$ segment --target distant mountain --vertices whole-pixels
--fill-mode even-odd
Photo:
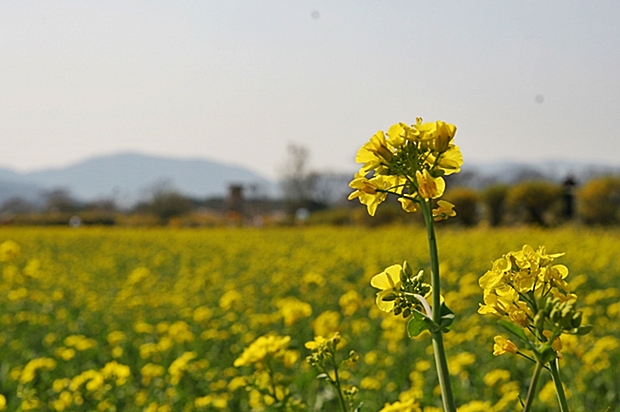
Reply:
[[[19,175],[4,169],[0,169],[0,204],[9,199],[18,197],[33,202],[37,202],[40,198],[44,191],[41,187],[23,180]]]
[[[158,188],[173,188],[188,196],[204,199],[208,197],[225,196],[230,184],[241,184],[248,188],[248,194],[278,197],[280,192],[276,183],[246,168],[216,162],[204,159],[191,159],[187,160],[153,156],[134,153],[123,153],[112,155],[95,157],[67,167],[27,173],[20,173],[0,167],[0,205],[9,199],[19,197],[35,204],[42,202],[46,193],[59,188],[67,189],[71,195],[81,201],[112,199],[122,207],[128,207],[151,194]],[[489,163],[475,162],[465,163],[461,173],[449,177],[453,184],[480,188],[492,183],[514,183],[520,180],[542,178],[560,182],[570,174],[576,177],[578,184],[582,184],[595,176],[606,174],[620,175],[620,166],[602,165],[561,161],[550,161],[542,163],[521,163],[508,161]],[[338,182],[330,181],[325,191],[349,193],[348,178]]]
[[[152,156],[135,153],[123,153],[92,158],[64,168],[45,170],[27,173],[19,173],[0,168],[0,203],[11,197],[18,196],[31,200],[47,191],[57,188],[67,189],[77,199],[86,201],[104,198],[115,199],[119,204],[129,206],[161,185],[171,187],[188,196],[202,198],[225,195],[230,184],[250,185],[260,193],[273,196],[276,189],[276,183],[245,168],[202,159],[186,160]]]

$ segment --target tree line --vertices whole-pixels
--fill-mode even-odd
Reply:
[[[448,190],[443,199],[455,204],[456,216],[443,223],[470,227],[482,224],[494,227],[526,224],[544,227],[550,227],[572,222],[590,225],[599,225],[603,226],[620,224],[620,177],[614,176],[594,177],[580,186],[553,182],[548,180],[527,180],[512,184],[494,184],[481,188],[458,186]],[[393,201],[379,208],[374,219],[367,218],[363,205],[348,209],[343,207],[317,213],[310,219],[310,223],[380,225],[413,222],[422,223],[421,217],[416,214],[404,214],[398,203]]]
[[[363,206],[346,200],[351,190],[347,186],[353,174],[312,171],[309,166],[309,151],[302,146],[291,144],[287,147],[287,158],[280,171],[280,196],[271,199],[256,187],[232,185],[227,196],[197,198],[184,195],[168,182],[160,182],[149,189],[139,202],[130,207],[119,207],[113,199],[103,199],[87,202],[77,201],[68,190],[60,188],[44,194],[42,201],[35,204],[21,198],[11,198],[0,205],[0,224],[27,225],[56,225],[195,226],[296,224],[371,225],[410,223],[420,221],[420,215],[403,213],[398,202],[392,201],[380,207],[374,219],[369,219]],[[492,226],[528,224],[543,226],[554,226],[569,222],[578,222],[591,225],[616,225],[620,223],[620,176],[595,176],[582,183],[570,176],[558,182],[524,169],[511,184],[486,181],[474,172],[466,172],[446,178],[449,191],[442,198],[456,205],[457,216],[449,220],[447,224],[470,226],[481,224]]]

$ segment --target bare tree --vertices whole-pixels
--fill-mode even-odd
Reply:
[[[317,180],[317,174],[310,172],[308,168],[309,152],[307,148],[296,144],[289,144],[287,148],[287,159],[282,174],[281,186],[283,194],[285,206],[288,212],[292,214],[296,211],[301,208],[313,209],[313,196]]]

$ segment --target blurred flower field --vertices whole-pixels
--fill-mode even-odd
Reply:
[[[257,338],[267,335],[286,343],[286,353],[275,371],[286,387],[275,388],[304,402],[308,410],[336,410],[338,401],[332,389],[316,378],[317,372],[303,360],[310,354],[304,343],[339,330],[345,355],[354,349],[360,360],[343,370],[341,380],[360,389],[356,399],[363,402],[362,411],[379,411],[386,402],[415,398],[423,411],[440,411],[440,402],[428,331],[414,339],[407,338],[403,320],[378,311],[370,279],[386,267],[406,259],[415,268],[425,268],[428,254],[424,230],[416,225],[387,228],[293,228],[182,230],[1,228],[0,233],[0,409],[12,411],[229,411],[273,410],[273,399],[249,389],[247,377],[253,372],[246,362],[236,361]],[[524,246],[545,244],[550,252],[567,252],[559,261],[570,269],[570,287],[579,294],[585,322],[594,325],[593,332],[578,339],[562,338],[562,371],[573,411],[617,410],[620,400],[620,369],[610,366],[620,364],[620,231],[571,227],[549,230],[520,228],[463,230],[439,227],[444,299],[457,315],[453,329],[445,337],[455,394],[461,412],[518,410],[518,396],[523,397],[531,367],[524,361],[491,354],[498,328],[492,317],[477,314],[483,296],[478,280],[498,255]],[[558,409],[550,377],[544,373],[537,411]]]

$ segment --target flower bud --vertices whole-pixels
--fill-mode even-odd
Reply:
[[[540,331],[544,330],[545,315],[543,311],[539,311],[536,315],[534,319],[534,324],[536,329]]]
[[[413,272],[410,264],[406,261],[404,261],[403,266],[403,273],[409,278],[411,278],[413,276]]]

